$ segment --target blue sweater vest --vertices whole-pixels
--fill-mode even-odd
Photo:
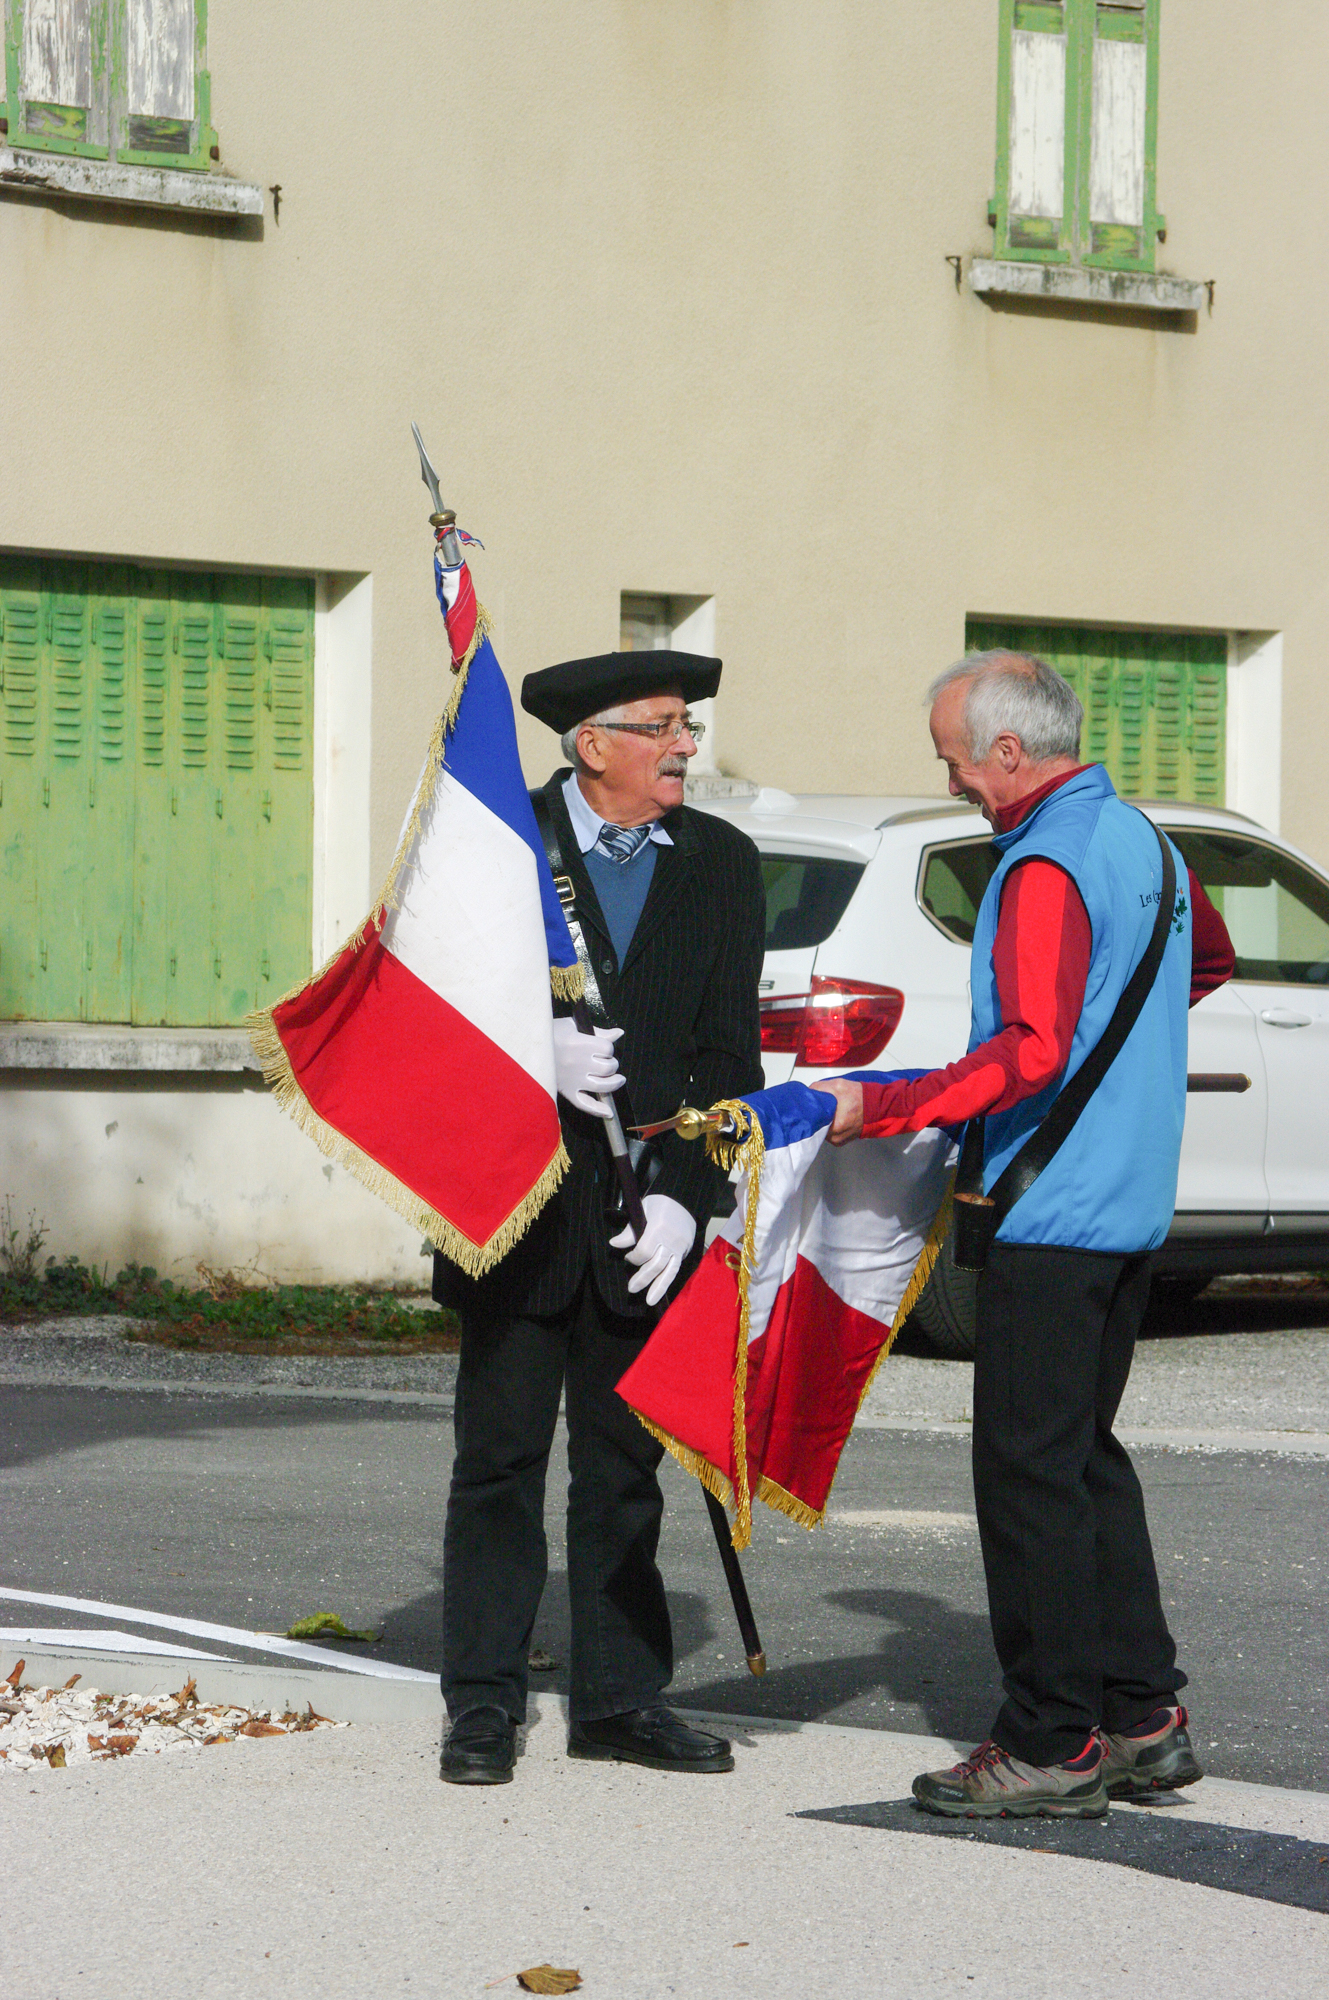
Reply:
[[[1060,1150],[998,1230],[999,1241],[1129,1254],[1162,1242],[1173,1216],[1186,1097],[1187,1025],[1191,960],[1190,915],[1185,864],[1173,848],[1178,879],[1174,918],[1159,973],[1127,1041]],[[1001,1022],[992,955],[1003,886],[1012,867],[1037,856],[1054,862],[1073,878],[1092,924],[1092,948],[1084,1003],[1066,1070],[1044,1091],[986,1120],[984,1186],[989,1189],[1105,1030],[1121,993],[1148,944],[1161,891],[1162,859],[1154,829],[1140,812],[1119,800],[1104,768],[1095,765],[1064,782],[1017,827],[994,840],[1002,858],[978,912],[971,959],[972,1049],[1001,1031]]]
[[[649,890],[658,852],[658,844],[648,838],[630,860],[623,863],[615,862],[592,848],[583,857],[609,930],[621,971]]]

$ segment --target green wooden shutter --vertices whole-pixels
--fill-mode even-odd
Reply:
[[[115,157],[128,163],[206,170],[216,135],[211,124],[210,79],[207,67],[207,0],[117,0],[116,71],[121,112]]]
[[[997,162],[991,220],[996,231],[995,253],[999,258],[1152,271],[1162,219],[1156,210],[1159,0],[1000,0]]]
[[[10,0],[6,50],[6,108],[11,146],[97,159],[107,157],[109,10],[115,0],[59,0],[56,6],[34,4],[34,0]]]
[[[209,576],[0,557],[0,850],[6,891],[0,911],[0,1017],[123,1020],[147,1024],[232,1024],[306,975],[311,961],[313,589],[311,580]]]
[[[1048,660],[1073,685],[1086,710],[1080,751],[1085,762],[1104,762],[1121,797],[1189,800],[1222,806],[1225,794],[1226,637],[1213,634],[1184,634],[1053,626],[971,619],[965,625],[968,650],[1007,649],[1036,654]]]

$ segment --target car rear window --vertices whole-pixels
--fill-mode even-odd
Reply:
[[[958,943],[972,944],[979,904],[1001,858],[990,837],[933,847],[925,851],[920,875],[918,899],[925,912],[943,933]]]
[[[864,863],[818,857],[764,854],[761,859],[766,896],[766,950],[803,949],[820,945],[834,929],[846,909],[865,867]]]

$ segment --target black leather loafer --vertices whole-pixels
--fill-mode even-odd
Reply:
[[[506,1711],[494,1706],[485,1706],[468,1711],[458,1718],[447,1735],[441,1753],[440,1776],[444,1781],[460,1784],[500,1784],[512,1781],[515,1758],[516,1725]]]
[[[722,1774],[735,1768],[729,1741],[692,1729],[667,1707],[660,1704],[597,1720],[571,1723],[567,1753],[572,1758],[623,1761],[659,1770]]]

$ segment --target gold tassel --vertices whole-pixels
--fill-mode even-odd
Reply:
[[[551,990],[556,998],[575,1001],[583,997],[585,990],[585,981],[583,967],[578,963],[569,967],[551,965],[549,971]]]

